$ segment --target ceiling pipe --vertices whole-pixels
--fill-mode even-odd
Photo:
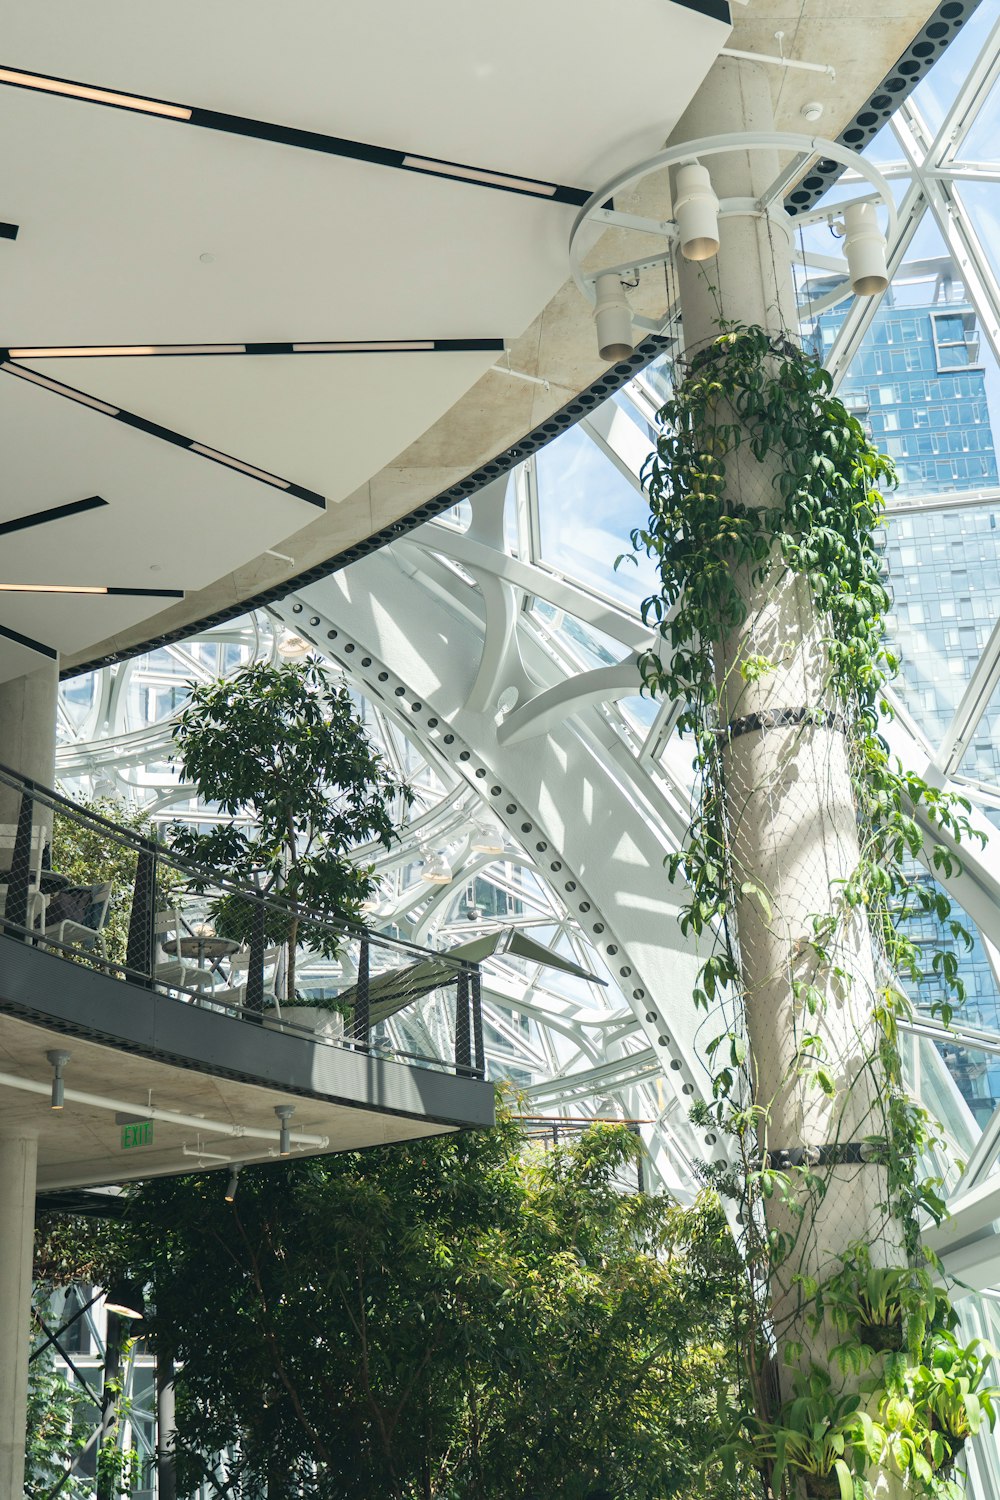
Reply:
[[[258,1140],[279,1143],[281,1138],[278,1130],[244,1126],[170,1111],[157,1106],[136,1105],[134,1101],[124,1101],[67,1088],[63,1091],[66,1102],[79,1104],[113,1113],[122,1113],[198,1131],[205,1131],[235,1139]],[[0,1073],[0,1086],[48,1097],[51,1087],[49,1083],[41,1083],[8,1073]],[[323,1149],[329,1145],[329,1137],[296,1132],[290,1134],[292,1144],[308,1145]]]

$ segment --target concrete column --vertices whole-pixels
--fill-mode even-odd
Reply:
[[[173,1361],[168,1357],[158,1354],[156,1364],[156,1446],[157,1492],[158,1500],[177,1500],[177,1494],[174,1449],[176,1430],[174,1379]]]
[[[0,684],[0,763],[46,788],[53,787],[55,774],[56,723],[58,680],[58,664],[52,661],[32,673]],[[0,782],[0,825],[16,825],[20,803],[19,793]],[[51,811],[37,807],[35,824],[42,830],[36,835],[38,854],[33,856],[36,865],[43,846],[51,837]],[[10,849],[0,844],[0,869],[10,869]]]
[[[0,1496],[22,1496],[24,1488],[25,1436],[32,1281],[32,1258],[36,1180],[37,1140],[30,1135],[0,1135]]]
[[[772,575],[762,584],[745,574],[737,580],[748,609],[744,626],[715,644],[720,725],[738,727],[722,753],[735,887],[749,883],[766,891],[770,910],[753,895],[737,898],[737,927],[756,1102],[770,1111],[759,1142],[768,1152],[854,1143],[883,1132],[877,1072],[868,1061],[877,1041],[870,1013],[876,984],[869,932],[863,920],[841,924],[834,944],[841,980],[818,966],[809,946],[815,916],[832,912],[842,883],[858,865],[859,847],[845,736],[835,726],[802,724],[761,728],[754,715],[834,706],[824,686],[828,670],[824,621],[817,616],[807,583],[786,575],[776,554]],[[719,334],[719,319],[760,326],[798,342],[788,227],[779,222],[746,216],[720,220],[720,255],[701,266],[678,259],[684,346],[689,357]],[[885,1170],[873,1165],[838,1165],[821,1170],[830,1180],[824,1201],[806,1210],[812,1225],[772,1281],[772,1305],[779,1342],[800,1338],[821,1363],[824,1349],[802,1327],[796,1272],[822,1278],[835,1268],[838,1254],[854,1241],[865,1240],[875,1261],[897,1259],[900,1241],[894,1224],[878,1206],[886,1197]],[[769,78],[759,65],[721,58],[678,126],[670,144],[730,131],[749,133],[774,131]],[[736,151],[706,159],[718,197],[757,197],[779,172],[776,153]],[[773,479],[781,459],[761,465],[742,449],[726,458],[727,492],[749,507],[774,503]],[[802,1077],[802,1033],[820,1033],[837,1090],[835,1099]],[[826,1004],[814,1017],[795,996],[796,980],[818,987]],[[760,680],[745,681],[741,668],[752,655],[772,664]],[[771,1228],[792,1229],[795,1222],[778,1207],[768,1210]]]

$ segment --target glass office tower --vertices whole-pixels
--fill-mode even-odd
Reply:
[[[896,690],[913,719],[933,746],[945,739],[997,618],[1000,595],[1000,497],[997,462],[976,318],[949,258],[916,262],[893,282],[839,391],[846,405],[865,424],[878,446],[895,460],[900,483],[891,501],[884,561],[894,600],[889,626],[902,666]],[[975,1113],[984,1120],[1000,1098],[1000,1059],[956,1047],[944,1048],[957,1085]],[[968,1025],[1000,1029],[1000,993],[987,955],[977,935],[971,952],[961,954],[961,973],[968,993],[963,1018]],[[956,771],[972,791],[995,786],[1000,775],[1000,699],[985,714]],[[813,333],[820,358],[832,344],[849,304],[843,303],[818,317]],[[917,939],[936,945],[942,938],[937,922],[925,917],[910,930]],[[912,997],[921,1008],[929,1007],[941,983],[935,977],[917,987]],[[984,810],[1000,825],[1000,814],[987,803]],[[825,289],[815,282],[810,289],[814,298]]]

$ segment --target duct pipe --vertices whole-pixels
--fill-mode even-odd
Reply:
[[[157,1106],[138,1105],[133,1101],[126,1101],[66,1088],[63,1095],[67,1103],[75,1103],[115,1113],[122,1113],[198,1131],[210,1132],[231,1138],[266,1141],[280,1143],[280,1131],[233,1124],[167,1110]],[[50,1083],[41,1083],[8,1073],[0,1073],[0,1086],[49,1097],[51,1088]],[[292,1144],[314,1146],[322,1150],[329,1145],[329,1137],[297,1132],[291,1132]]]

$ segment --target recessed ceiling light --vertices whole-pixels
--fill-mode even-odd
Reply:
[[[553,197],[557,191],[556,185],[510,175],[482,170],[448,162],[407,155],[402,160],[402,167],[490,186],[505,188],[546,197]]]
[[[119,416],[119,409],[66,385],[18,365],[6,361],[0,366],[0,370],[36,384],[112,417]]]
[[[191,120],[192,108],[175,104],[91,86],[57,78],[0,66],[0,82],[37,91],[45,92],[184,121]]]

